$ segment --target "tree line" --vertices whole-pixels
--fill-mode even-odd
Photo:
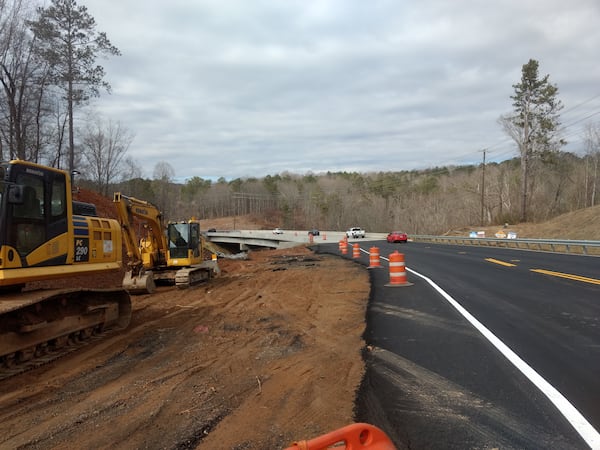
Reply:
[[[562,213],[597,204],[600,126],[589,123],[585,129],[585,148],[576,154],[562,151],[566,142],[561,136],[560,112],[562,108],[558,87],[550,82],[549,75],[540,76],[538,61],[531,59],[522,66],[521,80],[513,85],[513,111],[499,118],[499,124],[515,144],[518,157],[504,162],[413,171],[367,173],[330,172],[325,174],[280,174],[257,178],[210,181],[195,176],[184,183],[174,183],[174,169],[164,160],[156,164],[152,180],[142,178],[140,169],[127,152],[134,138],[134,134],[120,123],[82,111],[102,91],[111,92],[103,68],[95,62],[99,56],[119,56],[120,52],[100,30],[85,7],[72,0],[52,0],[44,8],[26,0],[0,0],[0,159],[24,159],[79,173],[77,181],[108,196],[116,190],[157,204],[169,219],[179,220],[191,217],[206,218],[252,214],[272,225],[293,228],[344,229],[351,226],[360,226],[373,231],[399,229],[412,233],[441,233],[456,227],[544,220]]]
[[[222,178],[215,181],[194,177],[181,184],[173,181],[168,172],[156,173],[153,179],[135,178],[113,185],[114,189],[151,202],[159,206],[169,220],[184,220],[193,217],[201,219],[229,216],[251,215],[268,227],[278,226],[291,229],[343,230],[357,225],[374,232],[400,230],[413,234],[442,234],[454,229],[496,224],[515,224],[521,221],[522,206],[520,157],[504,161],[475,165],[440,167],[424,170],[373,173],[335,172],[302,175],[286,173],[260,178],[240,178],[229,181]],[[598,204],[596,193],[598,186],[597,170],[600,157],[599,134],[596,128],[595,152],[580,156],[567,152],[556,152],[552,158],[534,159],[529,169],[528,216],[531,222],[544,221],[561,214]],[[89,181],[83,185],[94,188]]]

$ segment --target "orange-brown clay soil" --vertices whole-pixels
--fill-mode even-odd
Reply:
[[[209,282],[187,290],[161,286],[155,294],[132,297],[133,313],[130,328],[112,334],[48,365],[0,382],[0,448],[41,449],[164,449],[282,449],[295,440],[308,439],[352,422],[354,398],[363,373],[362,339],[369,288],[368,276],[364,268],[349,261],[325,255],[315,255],[308,248],[298,247],[293,249],[254,251],[248,260],[219,260],[223,273]],[[84,283],[119,286],[121,274],[116,274],[109,281],[107,277],[91,277]]]

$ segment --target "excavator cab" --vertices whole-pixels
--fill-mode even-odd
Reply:
[[[65,277],[71,275],[116,270],[122,268],[121,231],[118,221],[90,215],[82,206],[86,205],[95,211],[92,205],[72,201],[70,175],[65,171],[20,160],[0,162],[0,286],[14,286],[33,281]]]
[[[185,266],[195,264],[202,262],[202,249],[200,235],[200,227],[198,221],[190,220],[191,221],[173,222],[168,223],[167,228],[167,233],[169,245],[167,262],[168,266]]]
[[[67,260],[67,252],[52,254],[40,251],[45,243],[67,233],[68,229],[67,215],[68,210],[66,190],[67,184],[65,173],[24,163],[5,162],[0,165],[0,237],[2,268],[11,268],[53,264],[65,264]]]

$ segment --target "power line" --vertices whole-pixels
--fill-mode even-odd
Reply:
[[[600,110],[595,110],[595,111],[581,118],[576,119],[563,126],[559,128],[558,132],[563,132],[582,122],[595,116],[600,114]],[[600,93],[599,93],[565,110],[562,114],[568,113],[574,111],[600,97]],[[512,140],[511,138],[507,137],[487,147],[488,152],[491,152],[493,148],[497,147],[504,144],[511,142]],[[566,138],[578,134],[580,130],[574,130],[570,133],[567,133],[564,137]],[[500,156],[504,154],[508,155],[515,150],[507,150],[496,156]]]
[[[563,111],[563,113],[567,113],[580,107],[586,104],[595,99],[600,97],[600,93],[599,93],[576,105]]]
[[[561,128],[561,129],[565,129],[569,128],[574,125],[592,117],[596,115],[600,114],[600,110],[597,111],[573,122]]]

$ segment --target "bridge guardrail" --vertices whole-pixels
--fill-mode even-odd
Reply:
[[[408,237],[417,242],[428,242],[446,244],[485,246],[554,252],[580,254],[591,256],[600,256],[600,241],[588,240],[571,240],[549,239],[529,239],[517,238],[513,239],[454,236],[412,235],[411,235]]]

